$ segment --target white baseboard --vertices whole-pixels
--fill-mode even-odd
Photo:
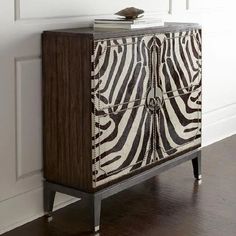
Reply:
[[[223,107],[213,110],[209,112],[203,113],[203,126],[202,135],[203,133],[202,140],[203,146],[207,146],[215,142],[216,142],[233,135],[236,134],[236,103],[232,103]]]
[[[0,235],[13,229],[25,224],[38,218],[44,215],[43,208],[43,191],[42,187],[34,190],[0,202]],[[79,200],[78,199],[67,196],[63,194],[56,194],[54,209],[55,210],[66,206]]]

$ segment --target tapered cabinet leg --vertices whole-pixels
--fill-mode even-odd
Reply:
[[[198,180],[202,179],[201,168],[201,153],[199,153],[199,154],[196,158],[192,159],[193,171],[194,177]]]
[[[52,214],[54,202],[56,192],[54,191],[50,188],[50,184],[48,184],[45,180],[44,185],[44,211],[47,218],[48,223],[49,222],[52,221],[53,217],[52,219]]]
[[[101,207],[101,202],[102,200],[100,196],[98,196],[95,194],[92,198],[90,202],[91,213],[92,227],[92,228],[94,232],[98,232],[100,229],[100,223]]]

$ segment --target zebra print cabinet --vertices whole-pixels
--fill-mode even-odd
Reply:
[[[200,178],[201,115],[201,28],[195,24],[187,24],[169,23],[163,27],[138,30],[129,30],[96,31],[88,28],[51,31],[43,32],[43,54],[44,153],[45,199],[45,211],[52,212],[54,195],[56,191],[67,193],[74,196],[84,197],[90,201],[94,215],[94,226],[97,231],[99,224],[99,216],[101,200],[106,197],[153,176],[159,172],[181,163],[186,160],[193,159],[194,177]]]

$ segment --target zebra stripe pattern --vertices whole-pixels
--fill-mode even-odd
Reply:
[[[101,40],[96,42],[92,61],[93,65],[92,82],[92,96],[93,112],[92,116],[93,158],[93,186],[97,187],[139,169],[187,150],[200,145],[201,131],[201,35],[199,30],[152,35],[146,35],[116,39]]]

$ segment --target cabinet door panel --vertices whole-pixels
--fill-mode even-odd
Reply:
[[[153,151],[153,120],[150,113],[146,110],[144,103],[138,101],[129,104],[125,109],[115,113],[113,112],[110,113],[108,108],[102,111],[94,117],[95,127],[93,139],[94,143],[93,149],[94,153],[93,169],[94,173],[94,184],[96,187],[100,185],[132,172],[137,169],[152,163],[154,158]]]
[[[201,90],[200,89],[187,93],[180,93],[180,91],[176,91],[163,96],[163,100],[161,105],[157,111],[157,135],[158,139],[157,146],[157,153],[158,159],[162,159],[167,157],[200,145],[201,139]]]
[[[113,110],[117,110],[116,105],[126,103],[145,98],[147,90],[150,86],[149,73],[150,75],[149,62],[149,51],[147,45],[151,43],[152,36],[142,36],[138,37],[132,37],[113,39],[98,41],[95,43],[94,60],[94,69],[93,90],[96,110],[100,110],[109,107],[115,106]]]
[[[157,87],[156,91],[160,93],[155,95],[159,105],[156,109],[155,119],[157,120],[157,127],[155,132],[157,137],[156,154],[157,160],[162,159],[200,145],[201,140],[201,35],[199,30],[192,31],[166,34],[166,38],[159,49],[159,58]]]
[[[123,176],[157,161],[190,149],[200,145],[201,131],[201,39],[200,30],[184,32],[164,34],[98,41],[95,45],[94,62],[93,60],[94,69],[92,83],[92,101],[94,105],[93,120],[93,186],[96,187]]]
[[[159,74],[159,79],[158,84],[162,89],[164,93],[180,89],[184,89],[185,93],[189,91],[190,87],[200,84],[201,76],[201,35],[199,30],[195,30],[193,31],[182,32],[176,33],[168,33],[160,48],[160,55],[158,68]]]

